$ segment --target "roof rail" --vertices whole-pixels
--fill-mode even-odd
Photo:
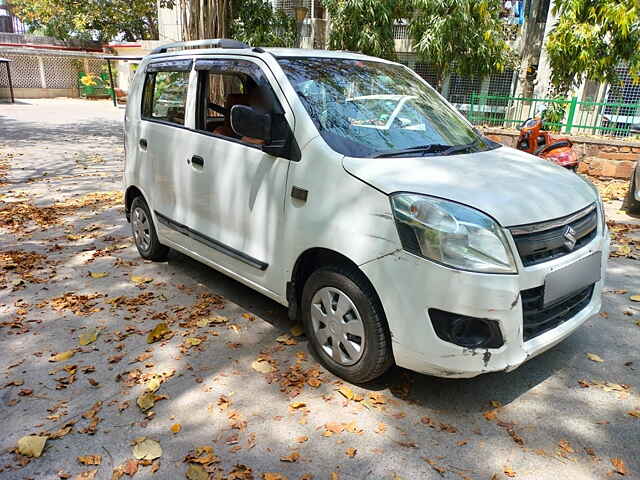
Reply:
[[[201,48],[209,47],[214,48],[221,48],[240,49],[249,48],[249,45],[239,41],[231,39],[226,39],[222,38],[220,39],[208,39],[178,42],[168,44],[158,47],[151,51],[151,54],[165,53],[170,49],[182,49],[198,47]]]

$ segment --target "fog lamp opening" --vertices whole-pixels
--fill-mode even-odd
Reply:
[[[429,309],[428,312],[434,329],[438,337],[443,340],[466,348],[500,348],[504,343],[501,331],[497,321],[489,319],[471,317],[444,311],[437,309]]]

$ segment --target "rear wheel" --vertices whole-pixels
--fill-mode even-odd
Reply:
[[[329,266],[315,271],[309,278],[304,286],[301,305],[304,326],[312,347],[326,368],[342,378],[354,383],[364,383],[381,376],[393,363],[390,336],[385,317],[378,299],[370,285],[359,271],[339,266]]]
[[[635,170],[630,180],[629,188],[625,199],[623,205],[623,209],[627,211],[627,213],[635,215],[640,215],[640,201],[635,199],[636,194],[636,181],[635,177],[636,173]]]
[[[131,207],[131,218],[132,232],[137,249],[139,253],[143,258],[156,261],[166,259],[169,249],[167,246],[160,244],[148,205],[142,197],[138,196],[133,201]]]

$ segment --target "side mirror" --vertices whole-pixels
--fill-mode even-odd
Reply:
[[[630,128],[630,133],[633,134],[640,134],[640,124],[632,124]]]
[[[234,132],[239,136],[255,138],[269,142],[271,139],[271,115],[258,113],[254,108],[242,105],[234,105],[231,110],[231,126]]]
[[[293,133],[283,113],[266,114],[262,114],[255,111],[252,107],[240,105],[234,105],[231,110],[231,126],[233,130],[237,135],[260,139],[266,141],[262,148],[263,152],[276,157],[286,158],[292,161],[299,161],[301,158],[301,153]]]

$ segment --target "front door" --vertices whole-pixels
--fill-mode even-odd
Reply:
[[[191,248],[211,261],[278,296],[283,295],[283,270],[277,266],[280,262],[280,250],[286,183],[289,160],[264,153],[260,140],[237,136],[230,127],[229,113],[232,106],[238,104],[249,105],[265,113],[284,112],[291,128],[293,117],[283,99],[278,99],[270,85],[272,80],[259,64],[260,60],[226,58],[197,61],[195,67],[197,72],[196,123],[185,144],[184,154],[189,155],[181,186],[188,200],[183,216],[176,220],[188,229],[183,232],[190,237]]]

